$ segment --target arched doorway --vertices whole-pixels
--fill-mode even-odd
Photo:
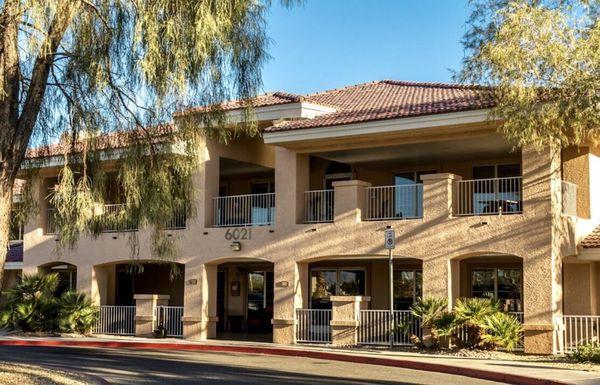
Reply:
[[[100,295],[100,301],[102,305],[135,306],[134,295],[139,294],[160,294],[169,295],[169,306],[183,306],[185,266],[177,263],[172,264],[161,261],[146,260],[133,263],[129,261],[116,262],[95,266],[98,288]]]
[[[68,291],[73,291],[77,290],[77,266],[69,263],[61,262],[55,262],[47,264],[38,267],[38,271],[44,274],[48,274],[53,273],[57,274],[59,280],[57,289],[55,293],[58,297],[59,296]]]

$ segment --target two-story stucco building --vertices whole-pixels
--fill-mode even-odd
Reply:
[[[175,218],[168,232],[177,238],[182,276],[170,281],[168,268],[151,262],[147,231],[132,224],[113,224],[97,239],[81,238],[75,250],[57,254],[48,193],[57,180],[60,155],[41,169],[34,188],[39,204],[38,214],[24,229],[22,271],[52,270],[61,273],[63,286],[85,291],[107,311],[132,317],[135,300],[172,306],[175,335],[199,339],[254,333],[282,343],[327,341],[333,297],[356,296],[363,310],[387,310],[390,302],[387,253],[383,243],[383,231],[389,227],[395,230],[393,299],[395,310],[406,311],[418,296],[446,296],[451,303],[460,297],[493,296],[500,300],[504,309],[517,315],[524,322],[526,352],[549,353],[557,349],[557,315],[598,315],[600,287],[600,243],[592,232],[600,222],[600,149],[591,145],[567,149],[514,148],[497,133],[498,122],[488,121],[488,109],[493,107],[483,88],[448,84],[380,81],[302,96],[278,92],[257,96],[254,109],[263,135],[252,138],[238,138],[227,145],[208,139],[203,143],[205,160],[197,172],[197,217]],[[131,253],[128,237],[129,231],[139,231],[141,262],[146,263],[142,274],[127,269]],[[231,122],[241,120],[241,105],[235,102],[223,105]],[[121,202],[116,194],[105,212],[119,210]],[[359,335],[358,342],[371,343],[368,336]],[[190,109],[180,114],[198,113]]]

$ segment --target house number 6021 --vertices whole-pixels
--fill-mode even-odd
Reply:
[[[225,239],[229,241],[232,240],[250,240],[252,235],[251,229],[243,228],[237,228],[235,229],[227,229],[226,233],[225,234]]]

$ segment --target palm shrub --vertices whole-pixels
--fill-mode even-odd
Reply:
[[[448,311],[448,304],[447,299],[434,297],[426,297],[418,299],[411,309],[411,313],[420,320],[423,333],[423,338],[420,340],[414,338],[418,344],[428,348],[438,346],[440,337],[448,336],[453,328],[454,320],[454,315]]]
[[[435,321],[445,312],[447,312],[448,306],[447,298],[427,297],[423,298],[419,298],[411,308],[411,313],[416,317],[420,319],[422,327],[432,327]]]
[[[28,332],[35,332],[47,330],[54,330],[56,327],[57,313],[57,309],[54,303],[53,294],[58,287],[59,279],[57,274],[36,274],[34,275],[25,275],[16,286],[8,291],[5,304],[0,312],[0,327],[16,330],[20,330]]]
[[[72,291],[67,291],[57,300],[58,310],[58,327],[61,332],[72,332],[85,334],[92,329],[98,317],[98,310],[93,304],[91,300],[83,293]]]
[[[456,329],[464,331],[462,337],[456,339],[459,345],[470,349],[486,347],[487,342],[482,339],[482,331],[488,317],[492,316],[499,313],[499,305],[496,300],[489,298],[463,298],[457,300],[454,308],[454,312],[456,319]]]
[[[97,311],[90,300],[82,293],[68,292],[57,298],[56,293],[59,281],[58,274],[39,274],[25,275],[18,284],[7,292],[6,302],[0,310],[0,328],[6,328],[12,330],[20,330],[26,332],[53,332],[57,331],[86,333],[90,331],[97,316]]]
[[[499,311],[493,314],[485,316],[480,325],[481,327],[481,340],[486,344],[496,347],[500,347],[505,349],[511,351],[518,347],[521,341],[521,337],[523,332],[523,328],[521,322],[514,316]]]

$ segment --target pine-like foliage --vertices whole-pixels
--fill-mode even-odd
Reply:
[[[599,0],[471,0],[472,13],[468,23],[468,30],[463,40],[466,53],[461,73],[456,77],[461,81],[491,86],[489,91],[496,104],[491,117],[504,120],[499,130],[515,145],[533,144],[538,147],[557,143],[563,146],[597,143],[600,139],[600,66],[600,22],[598,16]]]

